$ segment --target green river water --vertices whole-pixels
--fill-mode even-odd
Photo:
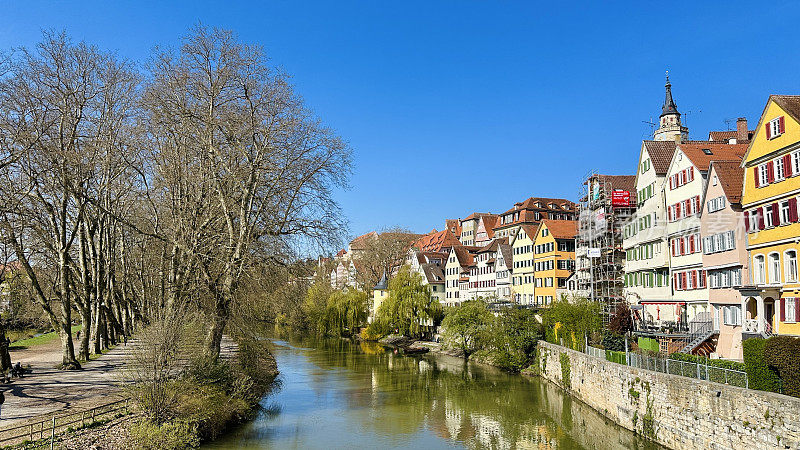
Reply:
[[[262,401],[263,410],[256,419],[240,427],[221,439],[204,447],[219,449],[284,449],[288,448],[337,449],[409,448],[415,449],[462,448],[598,448],[602,449],[623,448],[649,449],[658,447],[617,426],[589,407],[563,393],[553,385],[543,380],[505,373],[494,368],[443,355],[403,356],[374,343],[354,343],[342,340],[272,340],[280,373],[280,387]]]

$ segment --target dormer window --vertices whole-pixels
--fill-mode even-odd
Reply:
[[[768,122],[765,126],[767,135],[766,136],[768,140],[770,140],[780,136],[785,132],[785,125],[784,116],[780,116]]]
[[[705,155],[711,155],[713,154],[711,150],[712,149],[707,148],[703,148],[702,150]]]

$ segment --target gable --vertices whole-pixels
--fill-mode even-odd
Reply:
[[[800,124],[792,113],[778,104],[775,99],[776,96],[771,96],[760,119],[754,135],[751,141],[744,159],[744,163],[747,167],[752,163],[783,148],[800,141]],[[784,117],[784,133],[776,137],[768,138],[768,134],[766,128],[770,121],[780,117]]]

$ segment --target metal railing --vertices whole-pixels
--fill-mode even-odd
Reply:
[[[8,428],[0,429],[0,446],[6,446],[21,443],[26,441],[33,442],[39,441],[39,446],[48,446],[52,449],[56,436],[73,429],[79,429],[94,424],[99,421],[123,415],[129,414],[128,399],[122,399],[84,410],[69,412],[57,415],[36,421],[14,426]]]
[[[749,380],[746,372],[709,365],[664,358],[646,356],[638,353],[626,352],[623,360],[621,352],[608,352],[604,350],[586,345],[585,353],[591,356],[626,365],[636,368],[692,378],[740,387],[749,388]],[[620,358],[612,357],[619,353]]]

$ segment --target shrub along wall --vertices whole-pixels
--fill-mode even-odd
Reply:
[[[778,373],[782,382],[782,389],[784,394],[796,397],[800,397],[800,339],[787,336],[775,336],[765,341],[764,346],[764,361],[773,369]]]
[[[800,399],[768,392],[760,392],[716,383],[633,368],[545,342],[539,341],[538,366],[540,375],[556,384],[618,424],[643,435],[667,447],[680,449],[711,448],[800,448],[800,429],[797,425],[800,414]]]
[[[746,371],[748,375],[749,387],[754,389],[771,392],[780,392],[781,388],[781,380],[779,374],[769,366],[764,357],[764,350],[767,341],[762,339],[748,339],[743,341],[743,357]]]

